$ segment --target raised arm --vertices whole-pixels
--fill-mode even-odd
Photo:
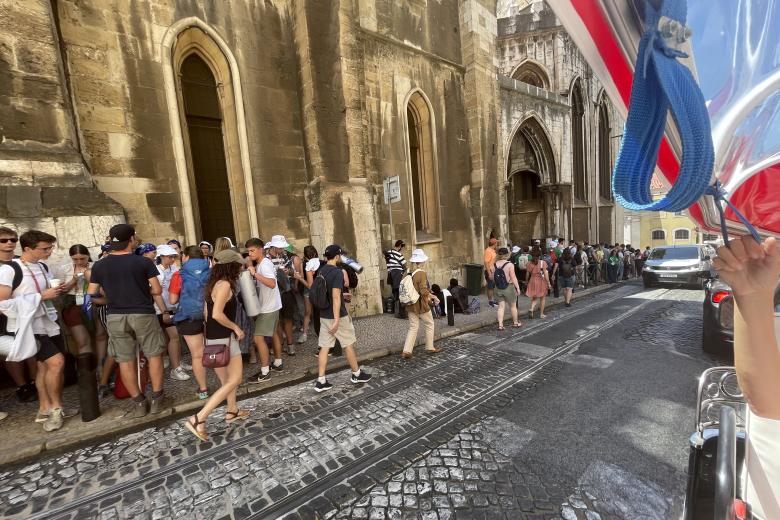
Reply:
[[[753,413],[759,416],[780,421],[780,351],[777,344],[774,321],[774,291],[780,276],[780,246],[775,238],[768,238],[760,245],[751,236],[731,240],[730,244],[719,248],[713,264],[718,271],[721,279],[731,286],[735,300],[734,333],[734,346],[735,366],[741,388]]]

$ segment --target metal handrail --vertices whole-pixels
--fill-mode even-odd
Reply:
[[[736,419],[736,412],[732,407],[724,405],[720,410],[720,419],[717,452],[715,480],[714,509],[714,520],[735,520],[734,501],[736,497],[736,448],[737,442]]]

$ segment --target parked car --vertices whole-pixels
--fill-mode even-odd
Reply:
[[[652,249],[645,262],[642,273],[643,283],[646,288],[652,287],[657,284],[681,284],[702,287],[702,277],[707,276],[711,268],[710,258],[713,253],[711,246],[701,245],[681,245],[679,246],[660,246]]]
[[[731,355],[733,351],[733,331],[734,301],[731,289],[727,284],[716,277],[710,277],[704,284],[705,297],[703,303],[703,316],[702,349],[706,353]]]

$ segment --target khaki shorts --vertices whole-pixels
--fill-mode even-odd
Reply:
[[[130,362],[136,359],[135,346],[139,344],[144,354],[148,357],[160,356],[165,350],[167,342],[162,329],[155,314],[110,314],[107,316],[108,352],[119,362]]]
[[[348,347],[356,344],[356,338],[354,326],[350,316],[340,318],[339,326],[335,335],[330,333],[330,329],[335,319],[320,318],[320,329],[318,343],[318,347],[328,349],[334,346],[337,338],[343,347]]]
[[[273,337],[279,318],[279,310],[268,313],[260,313],[254,320],[254,336]]]

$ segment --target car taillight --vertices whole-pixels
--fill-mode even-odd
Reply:
[[[713,293],[711,297],[711,299],[712,303],[716,304],[720,303],[723,299],[730,295],[730,291],[718,291],[714,293]]]

